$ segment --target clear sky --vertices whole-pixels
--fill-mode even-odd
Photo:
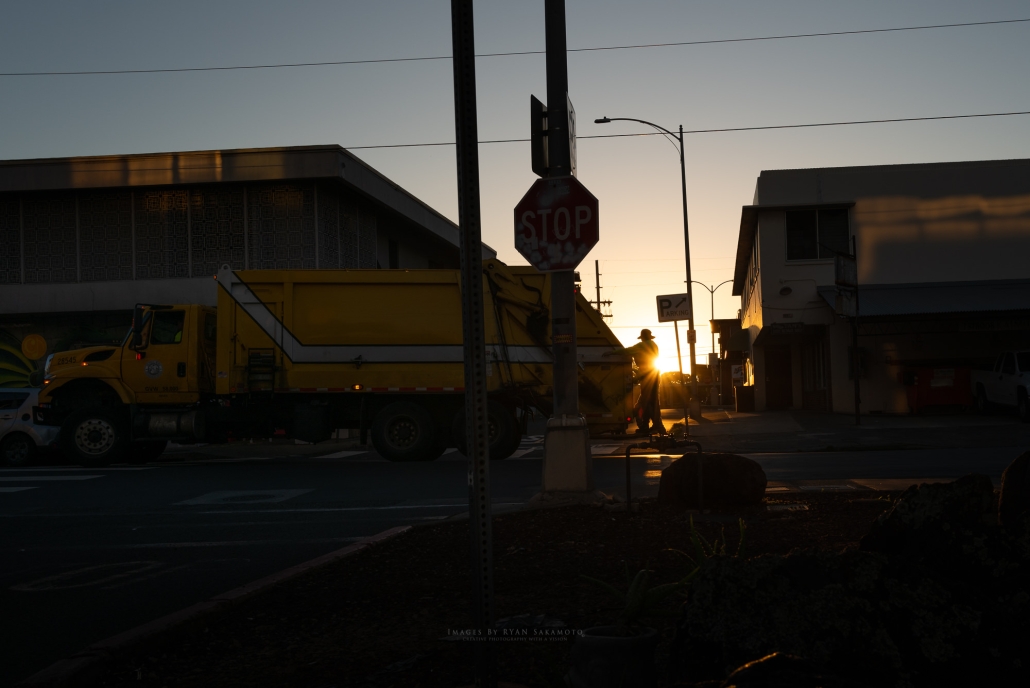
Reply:
[[[644,131],[631,123],[592,124],[596,117],[633,117],[693,129],[1030,110],[1030,23],[995,26],[569,54],[570,91],[582,135]],[[0,159],[334,143],[353,146],[454,140],[451,61],[430,61],[267,70],[102,76],[0,77]],[[181,0],[175,2],[38,0],[6,4],[0,68],[4,72],[169,68],[450,55],[449,1]],[[738,133],[698,134],[686,137],[693,278],[712,285],[731,278],[741,205],[751,203],[757,174],[766,169],[1030,157],[1030,116]],[[677,152],[666,140],[649,137],[583,140],[578,145],[580,178],[600,200],[602,240],[581,267],[584,289],[593,297],[593,259],[601,260],[603,298],[612,299],[616,334],[630,344],[643,326],[658,334],[665,369],[675,369],[672,327],[656,325],[654,296],[683,291],[683,240]],[[568,46],[577,48],[1030,18],[1029,3],[1001,0],[972,3],[947,0],[727,0],[702,2],[567,0]],[[480,58],[477,64],[481,139],[520,138],[528,134],[528,95],[546,96],[544,57],[530,56]],[[484,238],[507,263],[523,263],[513,247],[512,208],[533,181],[527,143],[481,145]],[[453,147],[355,150],[365,161],[441,212],[456,220],[455,164]],[[476,2],[477,52],[540,50],[544,47],[543,0]],[[699,355],[709,352],[709,294],[695,293]],[[740,304],[726,285],[716,293],[715,317],[734,317]]]

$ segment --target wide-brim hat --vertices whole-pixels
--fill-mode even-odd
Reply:
[[[650,330],[648,329],[642,329],[638,339],[645,340],[651,340],[655,339]]]

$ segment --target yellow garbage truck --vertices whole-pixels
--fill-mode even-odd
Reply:
[[[57,353],[50,358],[35,414],[37,423],[61,426],[61,442],[68,456],[88,465],[157,458],[169,442],[214,442],[279,435],[311,442],[327,441],[336,429],[357,430],[384,457],[401,462],[437,459],[448,446],[464,450],[464,381],[459,270],[232,270],[225,265],[216,276],[217,308],[195,304],[136,306],[131,327],[120,346],[101,346]],[[495,259],[483,262],[491,459],[504,459],[516,451],[532,412],[550,413],[552,400],[550,278],[530,267],[510,267]],[[624,433],[632,414],[631,362],[610,329],[582,295],[576,295],[580,405],[593,435]]]

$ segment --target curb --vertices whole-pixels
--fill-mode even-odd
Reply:
[[[88,685],[99,676],[116,652],[149,637],[201,616],[227,607],[268,588],[313,569],[346,557],[410,530],[412,526],[399,526],[382,532],[337,550],[267,576],[247,584],[92,644],[85,649],[57,662],[16,684],[16,688],[63,688]]]

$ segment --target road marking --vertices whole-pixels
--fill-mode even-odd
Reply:
[[[537,446],[532,448],[524,449],[519,449],[512,453],[509,457],[509,459],[519,459],[529,453],[537,450]],[[539,457],[528,457],[531,458],[541,458]]]
[[[30,481],[34,482],[41,481],[79,481],[93,479],[103,477],[102,475],[69,475],[65,476],[28,476],[6,477],[0,477],[0,481],[5,482],[21,482]]]
[[[175,542],[117,545],[103,548],[107,549],[193,548],[265,545],[302,544],[316,544],[350,542],[362,540],[369,536],[353,537],[304,539],[222,541]]]
[[[139,573],[144,573],[163,566],[162,562],[152,561],[132,561],[89,566],[38,579],[27,583],[11,586],[10,590],[25,592],[40,592],[98,586]]]
[[[37,489],[37,486],[20,486],[18,487],[0,487],[0,493],[12,493],[30,490]]]
[[[159,466],[121,467],[104,467],[100,468],[96,467],[91,468],[70,466],[68,467],[49,467],[27,468],[12,468],[0,469],[0,473],[17,472],[48,472],[71,471],[94,471],[98,470],[107,471],[144,471],[157,469]]]
[[[245,458],[232,458],[210,459],[204,459],[192,461],[183,461],[178,465],[191,465],[217,463],[236,463],[252,461],[269,461],[278,457],[247,457]]]
[[[610,454],[615,451],[620,449],[622,445],[592,445],[591,448],[592,453],[601,454]]]
[[[271,490],[216,491],[207,493],[197,497],[175,503],[175,505],[212,505],[264,503],[278,503],[313,491],[313,489],[273,489]]]
[[[235,514],[258,513],[266,514],[293,513],[349,512],[428,509],[441,508],[468,508],[468,502],[462,503],[444,504],[402,505],[354,507],[336,507],[312,508],[253,510],[209,511],[199,511],[191,513],[198,514]],[[520,506],[525,502],[493,502],[491,507],[512,506]]]
[[[342,451],[314,457],[314,458],[325,459],[344,458],[369,453],[367,449],[364,451]]]

